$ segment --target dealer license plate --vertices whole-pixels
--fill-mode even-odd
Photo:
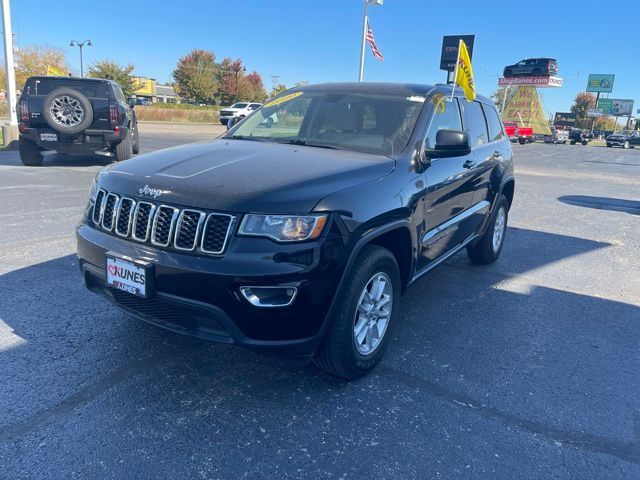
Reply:
[[[57,141],[57,134],[53,133],[41,133],[40,136],[41,141],[49,141],[53,142]]]
[[[112,287],[125,292],[145,298],[150,294],[148,287],[150,279],[149,276],[150,267],[143,265],[139,265],[133,262],[118,258],[106,256],[106,268],[107,284]]]

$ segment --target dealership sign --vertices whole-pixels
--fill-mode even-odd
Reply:
[[[475,35],[458,35],[456,36],[444,36],[443,40],[440,64],[440,69],[443,70],[453,72],[455,68],[458,57],[459,40],[464,41],[467,47],[470,59],[473,59],[473,50]]]
[[[554,118],[554,122],[553,122],[555,126],[572,127],[575,125],[577,116],[575,113],[571,113],[567,112],[568,113],[556,113]]]
[[[598,100],[597,108],[601,113],[601,115],[620,116],[631,116],[633,111],[634,100],[626,99],[615,99],[606,98]]]
[[[615,76],[614,74],[590,74],[588,78],[588,82],[586,92],[601,93],[610,93],[612,92]]]
[[[563,83],[563,79],[555,76],[538,76],[534,77],[510,77],[500,78],[498,82],[498,86],[532,86],[540,88],[546,88],[561,87]]]

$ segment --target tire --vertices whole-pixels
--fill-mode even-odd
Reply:
[[[606,147],[611,148],[612,148],[612,144],[608,143],[607,142]]]
[[[571,145],[575,145],[576,143],[576,141],[575,140],[571,140],[570,143]]]
[[[562,141],[562,143],[563,145],[567,143],[566,139],[565,141]]]
[[[355,261],[338,295],[336,308],[320,347],[314,359],[314,363],[328,373],[346,379],[354,379],[366,375],[378,364],[385,352],[390,338],[390,330],[394,327],[401,287],[399,268],[394,256],[389,250],[376,245],[366,245]],[[390,292],[390,299],[387,304],[387,322],[383,327],[382,335],[377,344],[373,338],[368,346],[367,344],[370,338],[367,333],[376,329],[368,329],[363,337],[363,343],[357,342],[355,329],[360,321],[366,326],[369,322],[375,322],[376,328],[380,328],[380,321],[374,317],[368,320],[366,315],[357,316],[361,302],[366,302],[366,292],[376,278],[381,278]],[[371,348],[367,353],[367,347]]]
[[[129,159],[133,156],[133,149],[131,137],[131,134],[128,132],[125,138],[121,142],[116,145],[115,150],[115,158],[117,162],[123,161]]]
[[[82,132],[90,126],[93,120],[93,108],[88,98],[77,91],[70,88],[63,87],[54,90],[46,96],[43,103],[42,114],[48,125],[54,130],[63,134],[74,134]]]
[[[583,146],[586,146],[588,143],[588,141],[583,141],[581,142]]]
[[[140,147],[139,134],[137,121],[135,127],[133,130],[133,134],[132,151],[133,154],[139,154],[140,150]]]
[[[520,138],[519,140],[518,138],[518,143],[522,145],[525,145],[527,143],[526,139]]]
[[[20,139],[19,146],[19,152],[22,163],[26,166],[43,166],[43,157],[37,145],[33,141]]]
[[[630,145],[629,141],[625,141],[623,145],[624,150],[625,149],[629,149],[630,147]]]
[[[491,264],[497,260],[503,247],[507,230],[508,214],[509,207],[507,199],[504,195],[500,195],[495,206],[485,233],[476,244],[467,246],[467,254],[472,262],[478,264]],[[494,234],[499,227],[502,231],[497,242],[497,249],[494,240]],[[502,222],[498,221],[501,215],[503,211]]]

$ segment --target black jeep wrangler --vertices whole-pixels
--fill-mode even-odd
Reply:
[[[41,166],[43,162],[42,150],[54,150],[60,153],[85,155],[95,153],[112,157],[119,161],[127,159],[139,151],[138,127],[135,112],[128,103],[120,86],[112,80],[82,78],[37,76],[28,78],[18,103],[19,125],[19,147],[21,159],[25,166]]]
[[[271,101],[216,140],[159,151],[119,164],[111,164],[96,176],[77,235],[79,263],[86,286],[132,316],[174,331],[292,357],[312,358],[326,371],[349,379],[366,374],[379,362],[392,336],[390,332],[398,318],[400,296],[411,283],[465,247],[472,262],[486,264],[496,261],[503,247],[515,187],[511,146],[493,102],[483,96],[469,103],[459,88],[450,102],[451,86],[360,83],[335,84],[296,87]]]
[[[592,133],[588,130],[584,130],[576,128],[572,128],[569,134],[569,140],[571,145],[575,145],[575,144],[579,143],[583,145],[587,145],[594,137]]]

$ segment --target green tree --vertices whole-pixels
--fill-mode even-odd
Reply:
[[[131,64],[123,66],[112,60],[102,60],[96,62],[89,67],[88,73],[88,77],[97,78],[109,79],[114,81],[120,85],[124,93],[127,97],[132,95],[135,90],[139,87],[138,82],[133,75],[133,73],[135,66]]]
[[[218,83],[216,79],[218,71],[218,67],[215,62],[215,54],[211,51],[200,49],[195,49],[187,55],[180,58],[173,73],[176,91],[182,98],[199,103],[212,104],[217,90]]]
[[[505,106],[510,100],[513,96],[515,94],[516,88],[510,87],[512,88],[504,87],[499,87],[490,97],[494,102],[498,111],[498,112],[502,112]],[[505,100],[505,93],[506,95],[506,103]]]
[[[579,92],[575,98],[574,103],[571,107],[570,111],[576,114],[576,127],[584,129],[589,128],[591,125],[592,119],[587,115],[588,109],[595,108],[596,100],[593,94],[585,92]]]
[[[273,87],[273,88],[269,94],[270,98],[274,97],[282,93],[287,90],[287,89],[286,85],[282,84],[278,84]]]
[[[58,48],[42,46],[28,46],[19,49],[16,53],[15,60],[15,68],[16,84],[17,88],[21,90],[29,77],[36,75],[47,75],[47,71],[49,66],[56,68],[62,71],[68,71],[66,64],[66,59],[64,51]]]

